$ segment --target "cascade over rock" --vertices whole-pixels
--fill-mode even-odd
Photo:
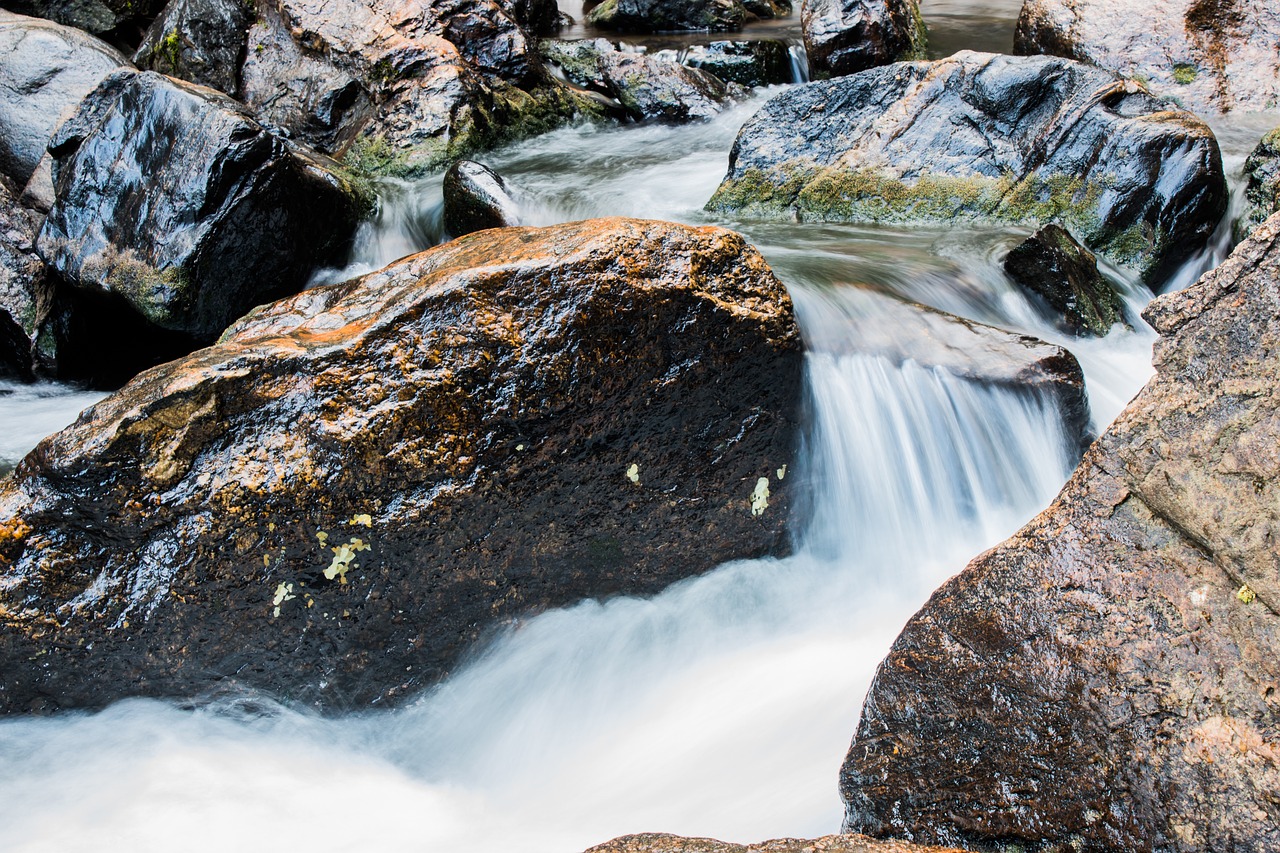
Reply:
[[[333,163],[284,139],[257,123],[241,105],[213,91],[149,72],[122,70],[110,76],[82,102],[79,112],[63,124],[51,143],[56,199],[39,235],[38,250],[47,263],[81,289],[123,302],[152,326],[207,343],[250,307],[301,289],[315,265],[338,260],[345,251],[363,210],[363,198]]]
[[[926,55],[926,31],[917,0],[805,0],[802,7],[802,26],[804,43],[813,76],[819,78],[841,76],[902,60],[924,59]]]
[[[0,172],[21,189],[32,177],[59,122],[106,76],[118,68],[130,66],[129,61],[110,45],[75,29],[38,19],[13,14],[0,9],[0,112]]]
[[[0,710],[99,705],[129,694],[192,696],[204,689],[242,685],[330,709],[403,699],[449,672],[482,635],[504,622],[591,596],[650,593],[726,561],[785,552],[791,481],[777,475],[792,459],[803,359],[790,299],[758,253],[733,232],[648,221],[614,219],[478,232],[349,282],[319,287],[249,313],[214,346],[145,372],[36,448],[0,486]]]
[[[904,629],[878,671],[840,777],[849,831],[980,849],[1015,844],[1025,850],[1265,851],[1280,847],[1275,793],[1280,787],[1275,745],[1280,726],[1280,559],[1274,543],[1280,532],[1280,322],[1280,215],[1275,215],[1194,287],[1155,300],[1144,314],[1162,336],[1155,349],[1156,376],[1094,445],[1056,501],[1015,536],[979,557],[938,591]]]
[[[1024,54],[1048,53],[1087,62],[1141,80],[1158,96],[1170,98],[1194,111],[1273,110],[1280,106],[1280,7],[1268,0],[1024,0],[1015,35],[1015,51]]]
[[[1180,263],[1204,247],[1226,210],[1228,195],[1217,141],[1205,123],[1152,97],[1135,84],[1081,63],[1050,57],[1012,57],[962,51],[945,60],[896,64],[791,89],[769,100],[741,129],[730,155],[729,171],[707,208],[752,217],[831,221],[950,221],[960,218],[1029,224],[1055,222],[1069,226],[1089,248],[1119,263],[1137,266],[1148,282],[1159,285]]]

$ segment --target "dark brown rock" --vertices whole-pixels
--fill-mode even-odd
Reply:
[[[1280,9],[1272,0],[1080,0],[1025,0],[1015,34],[1015,51],[1024,54],[1047,53],[1081,60],[1142,81],[1159,96],[1172,98],[1191,110],[1216,112],[1237,109],[1256,111],[1276,109],[1280,102]]]
[[[898,61],[926,58],[926,31],[917,0],[804,0],[802,8],[802,31],[811,71],[815,79],[846,75]]]
[[[1207,125],[1107,72],[1069,60],[1047,57],[1013,57],[962,51],[944,60],[896,64],[792,88],[771,99],[742,127],[730,155],[729,172],[707,207],[720,212],[754,217],[830,221],[914,222],[918,221],[993,220],[1027,225],[1054,222],[1069,226],[1090,249],[1118,263],[1134,266],[1157,288],[1188,258],[1203,250],[1226,211],[1228,195],[1218,144]]]
[[[961,853],[951,848],[918,845],[892,840],[878,840],[859,835],[835,835],[812,839],[779,839],[746,845],[723,842],[707,838],[693,838],[662,834],[637,834],[618,838],[592,848],[585,853]]]
[[[1115,324],[1124,322],[1123,303],[1114,285],[1098,270],[1096,257],[1059,226],[1049,224],[1011,250],[1004,260],[1004,270],[1011,280],[1046,309],[1047,318],[1069,334],[1104,337]]]
[[[252,21],[253,4],[238,0],[171,0],[151,24],[132,59],[140,67],[216,89],[234,97],[239,91],[239,70],[244,57],[248,30]]]
[[[38,248],[44,260],[76,286],[121,300],[153,326],[207,344],[243,312],[263,302],[302,289],[315,266],[341,260],[364,210],[362,197],[333,164],[263,128],[240,105],[210,89],[189,85],[154,73],[125,70],[112,75],[82,103],[81,111],[62,126],[52,143],[56,200],[40,232]]]
[[[1240,217],[1234,224],[1236,240],[1245,240],[1251,231],[1276,212],[1280,212],[1280,127],[1265,135],[1245,161],[1244,172],[1246,182],[1245,191],[1245,207]]]
[[[31,177],[61,119],[74,110],[82,98],[95,89],[103,78],[118,68],[130,66],[128,60],[111,46],[82,32],[44,20],[16,15],[0,9],[0,113],[0,172],[21,189]]]
[[[730,231],[633,220],[596,220],[541,229],[515,228],[478,232],[353,281],[316,288],[251,313],[216,345],[144,373],[31,452],[0,492],[0,710],[94,705],[126,695],[191,695],[207,688],[243,685],[330,709],[401,700],[445,675],[486,631],[507,620],[591,596],[650,593],[728,560],[784,552],[791,482],[768,479],[791,458],[801,374],[800,342],[788,295],[756,251]]]
[[[1280,847],[1277,744],[1280,734],[1280,554],[1274,544],[1280,528],[1280,216],[1273,216],[1222,265],[1195,286],[1154,301],[1145,315],[1161,335],[1155,351],[1156,376],[1093,447],[1054,504],[1011,539],[981,556],[939,590],[905,628],[877,673],[840,778],[849,830],[990,851],[1016,845],[1025,850],[1269,851]]]

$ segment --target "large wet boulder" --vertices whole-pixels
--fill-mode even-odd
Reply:
[[[521,224],[519,207],[500,175],[488,167],[478,162],[463,160],[455,163],[446,170],[442,183],[444,225],[449,235],[460,236],[489,228],[512,227]]]
[[[1113,326],[1124,322],[1124,305],[1114,283],[1099,271],[1096,257],[1073,238],[1069,232],[1051,223],[1014,247],[1005,257],[1003,267],[1012,282],[1029,295],[1034,303],[1043,307],[1047,318],[1069,334],[1100,337],[1107,335]]]
[[[365,208],[361,195],[333,164],[263,128],[242,106],[213,91],[148,72],[122,70],[112,75],[82,103],[80,112],[63,124],[51,142],[56,198],[39,235],[38,248],[46,262],[77,287],[121,300],[154,327],[188,336],[195,343],[208,343],[250,307],[302,289],[315,266],[341,261]]]
[[[774,97],[742,128],[732,150],[728,174],[707,207],[750,217],[887,222],[982,220],[1028,224],[1056,222],[1069,228],[1091,249],[1117,263],[1134,266],[1156,286],[1181,263],[1203,249],[1226,211],[1228,195],[1217,140],[1204,122],[1151,97],[1138,86],[1081,63],[1050,57],[1009,57],[963,51],[945,60],[897,64],[798,87]]]
[[[750,844],[730,843],[708,838],[686,837],[664,834],[646,833],[621,837],[591,848],[585,853],[961,853],[953,848],[917,845],[894,840],[880,840],[854,834],[828,836],[815,839],[785,838]]]
[[[1015,536],[981,556],[941,588],[908,624],[879,668],[840,777],[848,830],[974,849],[1220,851],[1280,848],[1276,795],[1280,780],[1275,744],[1280,725],[1280,602],[1280,511],[1280,216],[1273,216],[1220,267],[1189,289],[1161,297],[1145,313],[1161,336],[1155,350],[1156,376],[1094,445],[1056,501]]]
[[[140,67],[216,89],[234,97],[239,91],[239,70],[245,50],[253,5],[242,0],[171,0],[153,21],[132,59]]]
[[[148,371],[35,449],[0,487],[0,710],[98,705],[127,694],[191,696],[205,689],[241,685],[333,709],[402,700],[446,674],[480,638],[509,620],[588,597],[650,593],[726,561],[785,552],[791,481],[775,474],[792,460],[803,356],[788,294],[757,252],[731,231],[634,220],[594,220],[541,229],[515,228],[480,231],[352,281],[315,288],[247,315],[211,347]]]
[[[626,116],[636,120],[650,119],[677,122],[708,119],[719,113],[741,90],[726,83],[708,71],[683,65],[674,60],[623,49],[605,39],[544,41],[541,46],[543,56],[573,84],[612,99]]]
[[[1236,240],[1244,240],[1251,231],[1280,209],[1280,127],[1264,136],[1247,159],[1244,166],[1245,186],[1245,204],[1240,217],[1234,224]]]
[[[1159,96],[1172,98],[1185,107],[1196,111],[1271,110],[1280,106],[1280,7],[1270,0],[1080,0],[1025,0],[1017,25],[1014,51],[1025,54],[1047,53],[1081,60],[1142,81]]]
[[[604,0],[589,11],[586,19],[589,24],[600,28],[627,32],[696,31],[737,31],[749,20],[784,16],[790,12],[789,0],[743,2],[739,0]]]
[[[17,205],[14,191],[0,178],[0,375],[14,375],[23,379],[31,379],[38,373],[47,373],[50,367],[48,354],[42,351],[40,338],[52,307],[54,282],[47,276],[45,266],[35,252],[35,240],[40,224],[38,215]]]
[[[131,64],[124,56],[108,44],[77,30],[42,20],[0,11],[0,171],[21,189],[32,176],[61,118],[75,109],[82,98],[95,89],[101,80],[116,69]]]
[[[818,79],[845,75],[903,60],[925,59],[926,53],[926,31],[917,0],[804,0],[801,17],[803,37],[812,75]]]
[[[271,0],[258,8],[241,71],[241,97],[264,121],[281,127],[324,153],[347,156],[356,165],[386,175],[413,175],[443,167],[447,163],[510,138],[546,130],[577,115],[596,115],[597,106],[547,78],[533,41],[516,19],[533,12],[523,4],[508,5],[500,0],[452,0],[443,4],[416,0],[401,4],[365,3],[354,0]]]

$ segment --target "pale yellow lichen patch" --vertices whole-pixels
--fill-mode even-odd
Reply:
[[[781,468],[777,469],[776,474],[778,480],[781,481],[785,478],[787,471],[787,466],[785,463]]]
[[[326,578],[330,580],[338,579],[341,584],[346,585],[346,573],[355,566],[354,560],[360,551],[368,551],[372,547],[359,538],[352,538],[349,542],[335,546],[331,549],[334,554],[331,564],[323,573]]]
[[[358,525],[372,528],[372,518],[370,514],[366,513],[361,514],[357,514],[352,517],[349,523],[354,525]]]
[[[270,563],[270,555],[264,553],[263,558],[263,563],[264,567],[269,567]]]
[[[1237,591],[1236,596],[1242,603],[1251,604],[1256,598],[1256,594],[1246,583]]]
[[[751,512],[753,516],[761,516],[769,506],[770,489],[769,488],[769,479],[766,477],[761,477],[757,481],[751,496]]]
[[[316,537],[322,547],[327,541],[328,537],[328,533],[322,530],[316,532]]]
[[[639,467],[637,463],[633,463],[626,469],[626,476],[629,481],[633,483],[638,483],[640,479],[639,471]]]
[[[284,602],[297,598],[293,593],[293,584],[281,582],[277,586],[272,603],[273,605],[273,618],[277,618],[280,616],[281,606]]]

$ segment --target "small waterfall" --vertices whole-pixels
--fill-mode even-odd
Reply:
[[[808,59],[803,42],[797,40],[790,43],[788,47],[792,73],[792,82],[796,84],[806,83],[810,81],[810,71]]]

